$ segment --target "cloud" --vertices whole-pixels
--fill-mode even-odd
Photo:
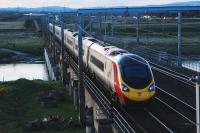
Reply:
[[[100,7],[105,6],[103,7],[121,6],[140,6],[151,5],[166,4],[176,2],[182,2],[191,1],[189,0],[1,0],[0,8],[1,7],[33,7],[52,6],[63,6],[75,8],[95,7]]]
[[[20,5],[18,5],[19,3],[18,2],[6,0],[1,0],[1,4],[0,7],[16,7]]]

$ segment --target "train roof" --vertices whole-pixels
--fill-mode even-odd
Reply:
[[[134,61],[136,61],[142,63],[147,64],[147,61],[142,57],[138,55],[130,53],[122,53],[124,54],[120,54],[112,58],[114,59],[114,60],[121,64],[123,64],[125,60],[130,59]]]

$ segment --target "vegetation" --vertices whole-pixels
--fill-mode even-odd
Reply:
[[[4,31],[13,30],[11,31],[16,30],[14,31],[19,30],[25,30],[26,29],[24,25],[24,21],[18,21],[16,22],[0,22],[0,31]]]
[[[40,119],[44,117],[46,117],[50,115],[56,115],[60,116],[64,118],[70,118],[68,117],[78,118],[78,112],[74,111],[73,105],[69,98],[67,97],[67,93],[66,93],[65,94],[65,99],[64,101],[59,103],[57,108],[45,108],[41,106],[40,105],[37,101],[36,98],[41,91],[48,90],[60,90],[64,92],[67,92],[65,88],[60,86],[58,83],[54,82],[43,81],[37,80],[31,81],[23,79],[20,79],[16,81],[0,83],[0,132],[3,133],[23,133],[23,125],[30,121],[32,121],[36,119]],[[83,128],[80,127],[76,129],[55,130],[45,129],[41,131],[31,131],[31,133],[65,133],[63,132],[72,133],[79,133],[84,132]]]
[[[6,48],[16,50],[33,55],[40,56],[43,54],[43,48],[44,40],[40,35],[39,33],[35,33],[33,30],[33,22],[28,20],[29,21],[18,21],[4,22],[0,22],[0,38],[1,42],[0,44],[0,48]],[[0,55],[0,58],[6,54],[4,53],[1,57],[1,53]]]
[[[143,45],[156,50],[166,51],[166,52],[177,55],[178,39],[178,24],[177,19],[173,18],[169,15],[169,19],[164,20],[163,24],[161,18],[157,17],[152,18],[148,20],[148,19],[141,18],[140,28],[139,32],[140,38],[140,45]],[[188,18],[190,17],[184,18],[183,16],[182,40],[183,38],[183,51],[182,51],[184,55],[199,55],[200,51],[200,44],[199,46],[200,41],[198,36],[200,33],[200,19],[198,18]],[[123,46],[125,44],[132,46],[136,44],[136,24],[133,18],[127,17],[125,22],[125,18],[118,18],[114,28],[114,38],[108,38],[108,41],[110,41],[114,44]],[[105,34],[105,26],[106,28],[106,33],[107,35],[111,35],[111,29],[108,23],[107,24],[103,23],[102,24],[102,33],[99,32],[99,23],[95,23],[97,24],[94,24],[93,31],[95,31],[100,36]]]
[[[24,24],[24,27],[28,28],[26,29],[30,28],[34,28],[34,24],[33,20],[26,20]]]
[[[36,36],[20,36],[13,34],[15,35],[8,35],[0,36],[1,43],[0,44],[0,48],[7,48],[20,51],[26,53],[34,55],[37,55],[38,56],[43,54],[43,47],[44,41],[42,37]]]
[[[10,57],[14,55],[13,53],[4,51],[0,51],[0,59],[7,57]]]

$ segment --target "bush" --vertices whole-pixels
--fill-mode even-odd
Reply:
[[[28,28],[26,29],[33,28],[34,28],[34,24],[33,20],[26,20],[24,24],[24,27]]]
[[[5,94],[7,92],[7,88],[4,86],[0,85],[0,95]]]

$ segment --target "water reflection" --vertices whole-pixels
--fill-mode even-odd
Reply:
[[[197,72],[200,72],[200,61],[183,61],[182,63],[182,67],[183,67],[193,70]]]
[[[20,78],[25,78],[30,80],[35,79],[48,80],[48,75],[45,64],[0,64],[0,81],[9,81],[16,80]]]

